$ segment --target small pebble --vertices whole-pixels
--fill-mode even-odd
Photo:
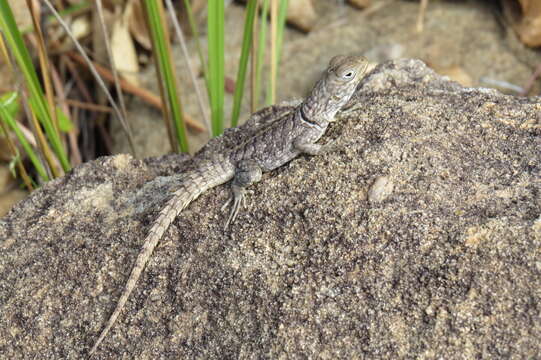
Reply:
[[[368,199],[370,203],[376,203],[384,201],[393,191],[394,187],[394,183],[390,180],[388,176],[378,176],[375,180],[368,192]]]

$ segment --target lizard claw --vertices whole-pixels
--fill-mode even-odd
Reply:
[[[220,209],[221,211],[225,211],[225,210],[233,200],[235,197],[236,196],[231,196],[222,206]],[[246,196],[241,196],[242,200],[242,207],[245,208],[247,207],[247,203]],[[245,189],[244,194],[249,194],[254,193],[250,190],[246,190]]]
[[[227,221],[226,222],[224,227],[224,231],[227,230],[228,226],[234,221],[238,213],[240,207],[239,205],[241,201],[236,199],[233,202],[233,203],[230,214]]]
[[[222,212],[232,202],[231,210],[230,214],[226,222],[224,228],[224,232],[228,227],[232,222],[233,223],[236,218],[241,207],[246,207],[246,196],[244,196],[247,191],[240,187],[235,186],[231,189],[233,189],[233,194],[222,207]]]
[[[225,202],[221,208],[222,213],[232,201],[233,197],[229,197],[227,201]]]

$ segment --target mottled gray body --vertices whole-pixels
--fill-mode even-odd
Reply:
[[[95,352],[117,319],[136,284],[155,247],[177,215],[191,202],[208,189],[232,180],[231,212],[226,224],[226,228],[235,218],[239,210],[246,187],[260,180],[263,172],[270,171],[286,163],[301,154],[317,155],[325,149],[324,145],[315,144],[325,132],[329,123],[333,121],[336,113],[349,100],[366,69],[367,63],[365,59],[359,56],[336,56],[330,61],[329,66],[308,97],[298,106],[290,111],[283,111],[275,107],[259,111],[252,116],[264,116],[264,124],[259,132],[226,154],[219,155],[185,176],[180,187],[163,208],[150,230],[120,298],[104,329],[90,351],[90,356]]]
[[[327,127],[327,124],[321,125],[311,124],[301,119],[300,110],[296,111],[288,114],[264,128],[264,129],[246,142],[232,151],[229,158],[232,163],[237,163],[244,160],[253,160],[260,166],[263,172],[270,171],[288,162],[303,152],[295,146],[295,141],[301,140],[308,143],[314,143],[323,135]],[[267,141],[271,137],[273,141]]]

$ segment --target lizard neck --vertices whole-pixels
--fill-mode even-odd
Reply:
[[[332,95],[328,91],[324,79],[320,79],[316,84],[311,92],[304,100],[299,107],[299,111],[302,119],[308,123],[315,124],[322,127],[326,127],[331,122],[332,122],[337,111],[334,110],[332,106],[329,106]]]
[[[316,117],[308,115],[310,113],[308,108],[304,106],[303,102],[297,109],[295,116],[301,123],[309,126],[310,127],[323,128],[327,126],[328,125],[328,121],[321,121],[323,120]]]

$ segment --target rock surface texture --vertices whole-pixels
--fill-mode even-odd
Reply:
[[[225,234],[222,229],[228,213],[219,210],[229,195],[229,188],[223,185],[206,193],[177,218],[157,248],[123,314],[97,353],[97,359],[250,358],[477,358],[535,358],[541,351],[541,100],[505,96],[491,90],[464,88],[439,76],[417,60],[400,60],[380,65],[368,75],[338,122],[334,124],[323,141],[337,139],[338,150],[320,157],[302,157],[267,175],[253,189],[245,210]],[[0,358],[78,359],[84,357],[112,312],[152,221],[178,182],[178,174],[194,166],[194,159],[175,155],[139,161],[124,154],[87,163],[33,193],[0,221]],[[252,121],[207,145],[200,157],[232,145],[249,135],[257,125]]]

